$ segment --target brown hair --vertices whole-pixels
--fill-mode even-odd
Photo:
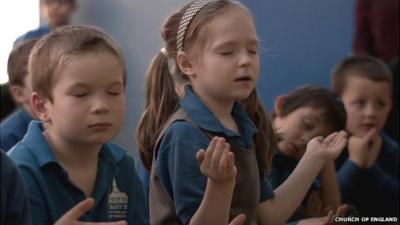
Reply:
[[[168,18],[163,27],[161,34],[165,42],[167,56],[160,52],[152,61],[147,72],[147,89],[145,105],[145,111],[142,116],[136,133],[141,157],[144,165],[147,169],[151,168],[155,142],[165,124],[169,118],[179,107],[179,98],[175,90],[176,83],[182,84],[189,82],[187,78],[180,70],[176,63],[177,51],[176,43],[178,26],[183,15],[191,3],[183,7],[177,12]],[[254,90],[247,99],[243,100],[242,103],[246,109],[250,117],[257,126],[258,132],[255,138],[256,153],[261,176],[267,172],[267,164],[269,167],[276,145],[276,141],[271,122],[257,95],[256,90]],[[224,0],[210,2],[200,10],[190,23],[185,35],[183,45],[183,49],[187,51],[193,47],[195,43],[199,45],[203,44],[206,37],[204,29],[211,20],[229,7],[240,7],[245,10],[248,11],[245,7],[236,1]]]
[[[90,53],[110,53],[115,56],[120,63],[123,70],[124,84],[126,81],[126,70],[125,63],[122,51],[114,40],[104,31],[97,27],[85,25],[68,25],[56,29],[46,35],[36,44],[31,53],[29,61],[29,73],[32,78],[32,86],[33,90],[52,101],[51,91],[57,78],[57,74],[72,60],[76,57]]]
[[[25,78],[28,74],[28,69],[27,71],[29,55],[34,46],[38,41],[38,39],[30,39],[18,44],[18,45],[14,47],[9,56],[8,61],[7,72],[8,70],[9,83],[12,85],[19,85],[23,87],[25,86],[24,80]]]
[[[334,92],[340,96],[342,95],[346,87],[347,79],[350,77],[355,76],[369,79],[376,82],[388,82],[391,86],[393,81],[392,75],[390,70],[385,63],[377,58],[370,56],[350,56],[341,61],[334,69],[331,76],[332,84],[332,88]]]
[[[343,102],[341,100],[335,93],[327,89],[320,87],[312,85],[308,85],[297,88],[286,95],[286,99],[280,109],[279,117],[285,117],[296,110],[303,107],[309,107],[322,110],[322,115],[323,115],[325,124],[330,128],[330,132],[339,131],[345,129],[346,125],[346,113]],[[272,114],[273,118],[277,116],[275,110]]]

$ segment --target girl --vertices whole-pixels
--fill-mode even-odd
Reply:
[[[286,95],[279,96],[276,101],[273,114],[272,114],[275,130],[278,134],[279,138],[278,146],[279,152],[273,157],[272,171],[269,177],[273,187],[277,187],[285,181],[295,168],[306,149],[306,145],[313,137],[320,136],[325,136],[332,132],[338,131],[345,129],[346,121],[346,114],[343,103],[340,100],[334,93],[326,89],[315,86],[308,86],[298,88]],[[329,220],[329,216],[321,217],[331,210],[335,211],[339,208],[341,201],[339,187],[336,177],[334,162],[332,161],[325,164],[320,175],[320,179],[314,181],[307,195],[302,204],[291,217],[288,221],[295,221],[300,219],[297,224],[324,224]],[[344,211],[349,206],[342,206],[338,212],[340,214],[346,213]]]
[[[169,18],[163,27],[162,36],[165,41],[165,47],[153,60],[148,71],[147,96],[144,113],[138,128],[137,137],[144,165],[151,170],[150,187],[150,216],[151,224],[226,224],[229,218],[242,213],[246,215],[246,224],[281,224],[288,219],[300,203],[311,183],[326,161],[335,159],[345,144],[345,133],[336,133],[325,139],[317,138],[311,141],[304,156],[290,178],[273,192],[265,176],[276,145],[274,133],[269,119],[259,100],[255,89],[259,73],[258,40],[253,19],[249,10],[236,1],[218,0],[214,1],[195,1],[185,6]],[[222,179],[202,174],[195,157],[201,162],[209,153],[199,149],[205,149],[209,144],[213,146],[218,138],[221,146],[227,141],[230,145],[230,150],[235,156],[237,175]],[[180,101],[175,87],[177,83],[186,84],[183,99]],[[217,164],[211,160],[211,165]]]

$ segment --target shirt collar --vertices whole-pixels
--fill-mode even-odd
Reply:
[[[23,141],[24,145],[28,147],[35,157],[38,163],[39,167],[42,167],[46,165],[51,163],[55,163],[59,165],[51,148],[47,141],[43,135],[44,128],[43,127],[43,123],[38,121],[32,121],[29,126],[27,131],[26,136]],[[121,148],[111,143],[103,144],[100,154],[104,154],[104,157],[108,159],[114,166],[125,156],[126,152]]]
[[[207,131],[215,133],[222,133],[228,137],[241,136],[241,135],[228,129],[224,127],[214,115],[211,111],[200,99],[194,92],[192,88],[189,85],[185,87],[185,95],[184,99],[180,101],[181,107],[185,110],[196,125]],[[236,122],[239,128],[245,136],[249,136],[253,137],[257,130],[253,122],[249,117],[247,113],[241,104],[235,101],[232,111],[232,115]]]

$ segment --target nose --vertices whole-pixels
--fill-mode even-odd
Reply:
[[[248,51],[247,50],[243,50],[243,52],[242,50],[239,56],[239,66],[241,67],[245,67],[249,65],[251,61],[251,57]]]
[[[377,110],[374,104],[370,103],[369,105],[368,103],[364,109],[364,115],[368,117],[373,117],[376,113]]]
[[[106,98],[104,97],[98,97],[93,99],[92,108],[92,110],[91,110],[93,114],[104,114],[109,112],[109,103],[108,103]]]

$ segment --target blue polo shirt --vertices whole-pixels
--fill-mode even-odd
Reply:
[[[43,130],[41,122],[33,121],[30,125],[24,139],[11,149],[8,154],[15,162],[20,169],[24,181],[27,187],[31,210],[33,223],[36,225],[52,224],[71,208],[86,198],[84,192],[71,182],[67,173],[57,161],[48,143],[42,134]],[[105,221],[126,220],[128,224],[141,225],[148,225],[148,208],[144,198],[142,185],[135,171],[133,159],[122,149],[115,145],[107,143],[103,145],[99,155],[98,169],[96,183],[92,197],[95,199],[95,205],[91,210],[80,218],[83,221],[89,221],[98,222]]]
[[[22,140],[27,130],[29,124],[32,120],[32,118],[26,111],[21,108],[13,113],[4,120],[0,125],[0,148],[7,152],[10,148],[14,146],[18,141]]]
[[[24,41],[29,40],[35,38],[40,38],[46,34],[52,31],[49,25],[45,25],[33,30],[29,31],[23,35],[22,35],[15,40],[14,45],[15,46],[20,43]]]
[[[198,208],[203,198],[207,181],[207,177],[201,173],[196,157],[196,153],[201,149],[206,149],[209,143],[209,139],[190,123],[185,121],[174,121],[166,131],[159,145],[154,167],[156,172],[169,195],[174,203],[176,213],[185,225],[194,214]],[[188,85],[185,89],[185,97],[180,103],[181,107],[185,110],[194,123],[198,125],[201,129],[219,136],[224,136],[228,141],[245,149],[251,149],[253,142],[253,137],[257,131],[255,126],[244,109],[239,103],[235,103],[232,111],[232,115],[238,126],[240,133],[231,131],[224,127],[207,107],[200,100]],[[264,201],[275,196],[268,180],[266,178],[260,181],[260,202]]]
[[[20,175],[17,167],[9,157],[0,148],[0,162],[1,170],[0,168],[1,175],[0,190],[1,194],[0,199],[1,203],[0,208],[0,225],[31,225],[31,214],[30,214],[28,198],[26,193],[26,189]]]

